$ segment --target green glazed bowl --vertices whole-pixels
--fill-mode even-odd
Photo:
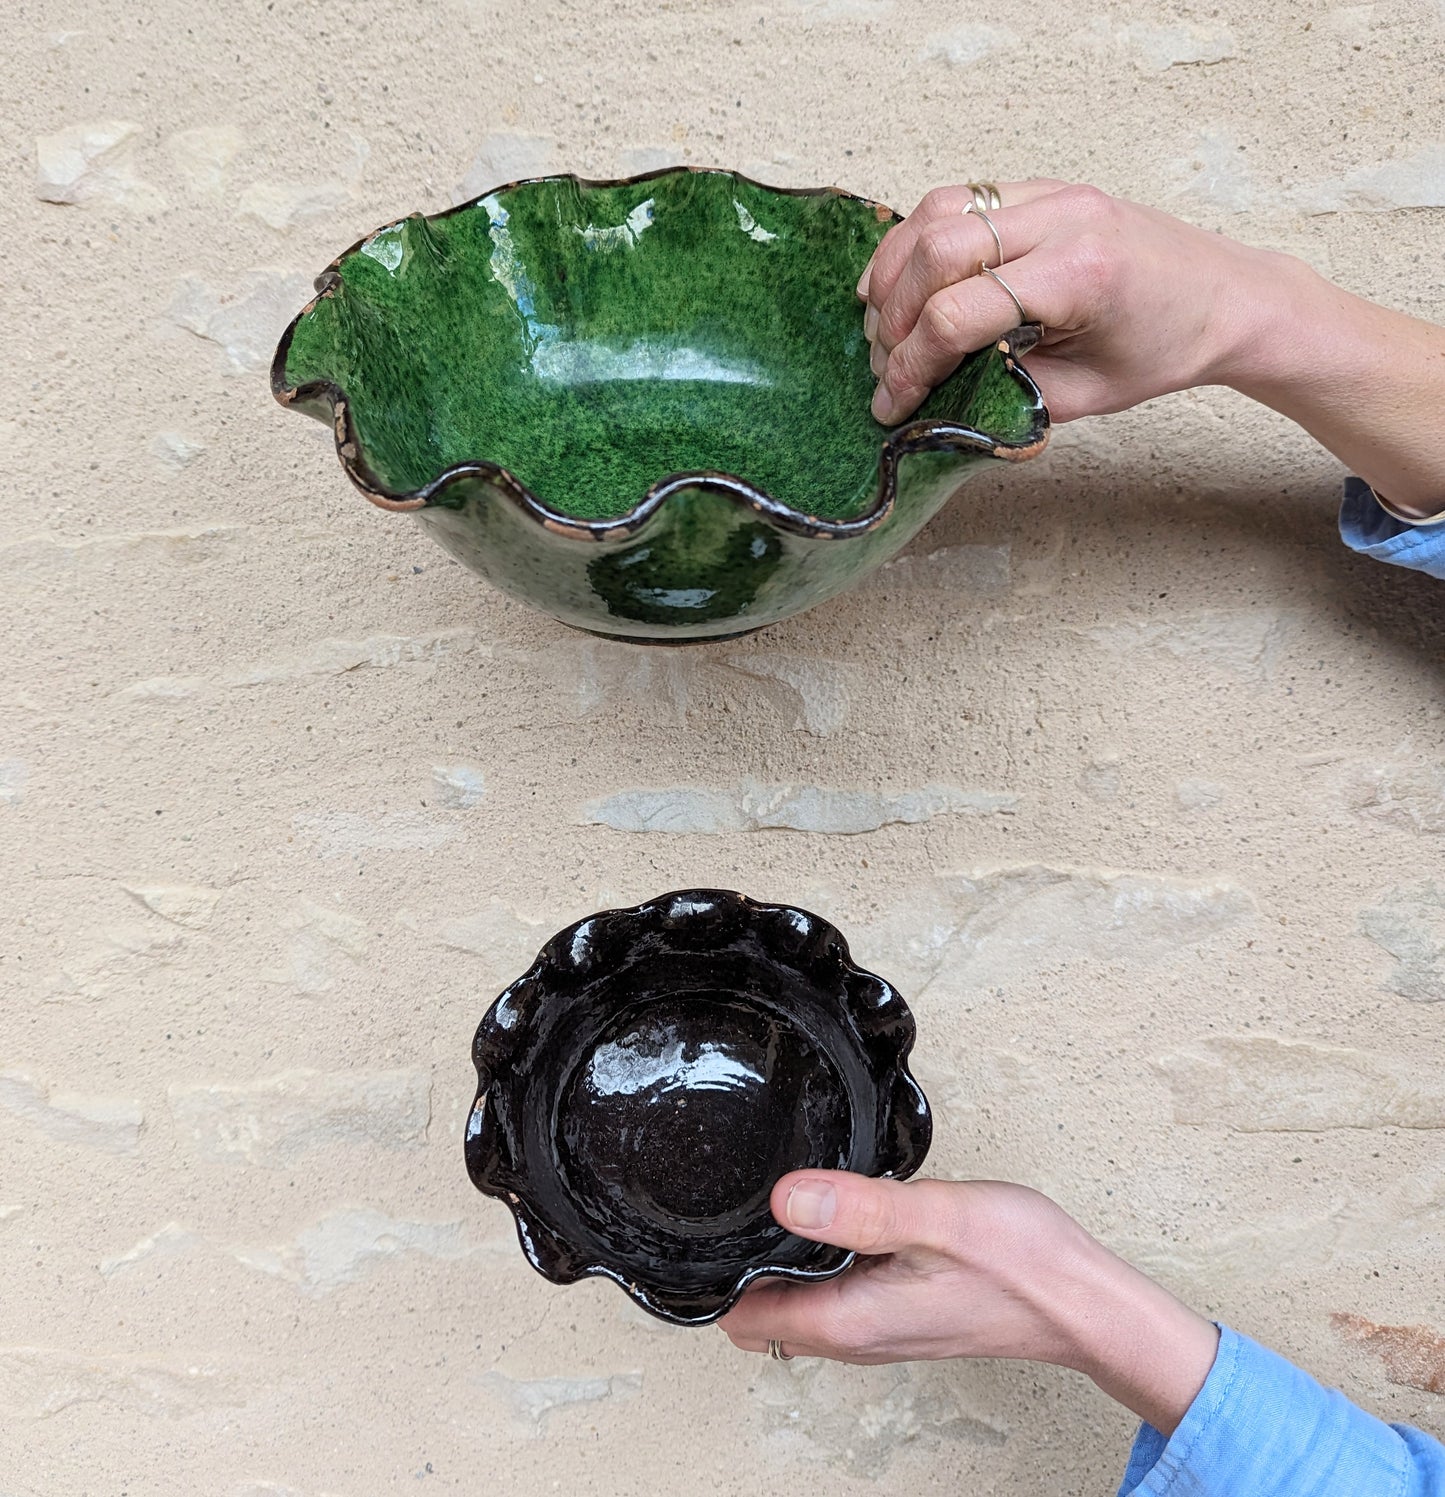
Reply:
[[[585,631],[662,643],[732,636],[785,618],[833,596],[895,554],[941,507],[963,477],[986,460],[1030,458],[1047,442],[1048,417],[1037,388],[1016,360],[1038,337],[1031,326],[967,358],[908,423],[888,431],[868,411],[874,387],[854,284],[896,214],[836,189],[781,191],[724,170],[671,169],[615,183],[556,176],[517,182],[435,216],[414,215],[380,229],[340,256],[317,280],[318,295],[285,330],[272,367],[277,400],[332,424],[345,474],[378,507],[411,512],[449,553],[498,587]]]

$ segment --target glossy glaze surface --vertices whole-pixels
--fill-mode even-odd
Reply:
[[[627,1252],[640,1232],[663,1220],[674,1233],[710,1240],[748,1229],[762,1216],[772,1182],[790,1170],[835,1156],[849,1125],[848,1103],[840,1078],[804,1031],[782,1014],[747,999],[704,990],[626,1010],[605,1027],[596,1048],[582,1059],[558,1102],[559,1157],[568,1178],[582,1188],[602,1187],[598,1203],[621,1230],[615,1245]]]
[[[580,627],[631,638],[700,638],[753,628],[821,601],[894,552],[930,517],[969,469],[991,456],[1026,457],[1043,446],[1048,422],[1036,389],[1002,346],[969,357],[908,424],[889,434],[868,412],[873,386],[854,283],[894,216],[879,205],[832,190],[781,192],[727,172],[679,170],[603,185],[560,176],[511,185],[434,218],[415,216],[380,230],[345,254],[318,280],[319,298],[286,330],[272,372],[277,399],[336,424],[338,448],[352,481],[383,507],[414,511],[445,549],[492,582]]]
[[[766,1273],[815,1280],[843,1271],[849,1253],[794,1237],[776,1225],[767,1207],[770,1187],[784,1172],[810,1165],[906,1177],[923,1161],[932,1131],[926,1102],[905,1066],[914,1023],[895,989],[851,963],[843,937],[821,918],[787,907],[759,904],[729,891],[691,890],[590,918],[552,938],[530,971],[501,995],[480,1024],[473,1049],[480,1086],[467,1127],[466,1160],[474,1184],[512,1206],[524,1251],[538,1270],[561,1284],[589,1275],[610,1276],[652,1313],[685,1325],[705,1323],[724,1313],[748,1282]]]

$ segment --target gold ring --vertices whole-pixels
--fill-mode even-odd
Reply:
[[[987,213],[974,202],[970,202],[961,210],[964,215],[973,214],[984,221],[995,242],[998,254],[998,264],[1000,268],[1005,260],[1000,235],[994,223]]]
[[[1008,294],[1018,313],[1020,325],[1027,324],[1030,320],[1020,300],[1012,288],[992,269],[987,266],[985,262],[979,261],[979,273],[987,276],[999,285]]]
[[[784,1352],[780,1340],[775,1338],[768,1341],[768,1355],[772,1360],[785,1361],[793,1360],[793,1356]]]
[[[971,181],[965,184],[967,189],[971,192],[975,204],[979,209],[996,210],[1003,206],[1002,201],[997,185],[991,182],[979,182]]]
[[[1392,518],[1403,524],[1419,528],[1429,528],[1445,524],[1445,508],[1432,515],[1412,515],[1398,508],[1371,488],[1370,492],[1375,501],[1384,512]]]

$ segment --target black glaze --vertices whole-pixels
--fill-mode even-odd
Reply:
[[[767,1204],[772,1183],[792,1169],[820,1166],[904,1178],[921,1166],[932,1135],[928,1105],[905,1063],[915,1035],[912,1017],[896,989],[852,963],[843,935],[817,915],[719,890],[687,890],[628,909],[597,913],[553,936],[530,969],[497,999],[478,1027],[473,1050],[480,1085],[466,1128],[465,1159],[474,1185],[512,1207],[524,1252],[537,1270],[559,1284],[594,1275],[612,1278],[649,1312],[678,1324],[705,1324],[725,1313],[751,1281],[764,1275],[818,1281],[844,1271],[853,1254],[792,1236],[773,1221]]]

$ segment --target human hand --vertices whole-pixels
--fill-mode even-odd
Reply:
[[[1123,409],[1168,391],[1209,383],[1231,383],[1264,321],[1264,307],[1293,261],[1199,229],[1160,211],[1111,197],[1093,187],[1035,180],[999,186],[1004,206],[988,213],[1002,244],[1004,264],[985,221],[974,211],[969,187],[936,188],[883,239],[858,285],[879,388],[872,407],[877,420],[890,426],[904,420],[966,354],[994,342],[1019,323],[1018,310],[1003,287],[978,272],[981,261],[999,270],[1031,320],[1044,325],[1043,341],[1024,359],[1056,423]]]
[[[774,1188],[771,1203],[775,1217],[797,1235],[850,1248],[862,1255],[852,1270],[814,1286],[763,1280],[719,1324],[739,1349],[762,1353],[774,1338],[788,1355],[823,1357],[860,1364],[959,1357],[1016,1358],[1048,1362],[1085,1372],[1114,1397],[1166,1434],[1172,1431],[1204,1382],[1217,1349],[1217,1329],[1097,1243],[1054,1202],[1027,1187],[999,1182],[891,1181],[832,1171],[808,1171],[785,1176]]]
[[[999,271],[1028,316],[1045,327],[1043,340],[1023,357],[1055,422],[1118,411],[1167,392],[1208,384],[1227,385],[1293,419],[1406,516],[1434,516],[1445,499],[1445,456],[1437,436],[1445,391],[1445,329],[1345,292],[1292,256],[1253,248],[1087,186],[1033,180],[999,185],[1003,207],[987,212],[999,235],[1004,261],[966,186],[936,188],[882,240],[858,284],[878,387],[872,412],[886,426],[902,422],[965,355],[997,340],[1021,321],[1009,292],[979,271],[980,261]]]

